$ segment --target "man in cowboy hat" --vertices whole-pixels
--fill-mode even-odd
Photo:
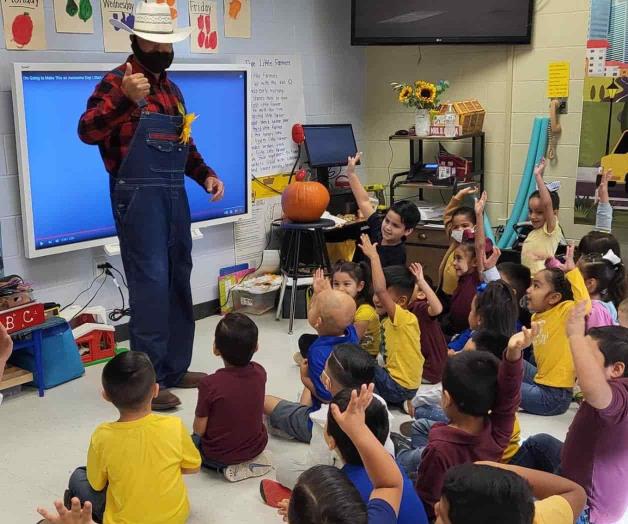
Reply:
[[[130,296],[131,318],[129,325],[131,350],[146,352],[154,365],[161,390],[152,405],[155,410],[172,409],[181,402],[168,388],[194,388],[206,374],[187,371],[191,361],[195,325],[190,283],[192,264],[191,250],[190,213],[184,183],[184,175],[191,177],[211,194],[213,202],[222,199],[224,187],[214,171],[205,163],[192,140],[185,140],[182,131],[185,104],[179,88],[167,77],[165,70],[171,65],[174,56],[172,44],[188,37],[192,28],[175,28],[167,3],[149,2],[137,3],[133,27],[112,18],[111,23],[118,28],[129,32],[133,53],[124,64],[104,76],[87,103],[87,109],[80,119],[78,132],[82,142],[98,145],[106,168],[110,175],[110,195]]]

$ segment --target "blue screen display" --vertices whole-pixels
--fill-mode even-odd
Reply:
[[[78,122],[96,85],[104,75],[104,71],[23,71],[22,78],[35,243],[38,250],[116,235],[109,197],[109,178],[97,147],[81,143],[77,133]],[[193,223],[241,214],[247,212],[247,154],[246,73],[241,71],[170,71],[169,75],[182,91],[188,111],[200,116],[192,125],[192,135],[199,151],[207,164],[213,168],[225,184],[225,198],[217,203],[210,202],[210,196],[194,180],[185,177]]]

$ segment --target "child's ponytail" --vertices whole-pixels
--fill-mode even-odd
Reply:
[[[589,254],[582,257],[583,262],[579,264],[583,275],[585,279],[596,279],[597,285],[593,293],[599,294],[604,301],[612,301],[617,307],[626,296],[626,270],[620,258],[610,249],[606,254],[602,255],[595,253]]]

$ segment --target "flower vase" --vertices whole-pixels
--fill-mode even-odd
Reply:
[[[415,113],[415,134],[418,136],[430,136],[430,128],[431,124],[430,111],[429,109],[417,109]]]

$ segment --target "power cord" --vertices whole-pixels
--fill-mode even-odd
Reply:
[[[126,306],[126,302],[123,291],[117,279],[112,270],[118,274],[127,290],[129,288],[122,272],[106,261],[105,263],[97,266],[100,269],[102,269],[106,277],[110,277],[117,288],[120,295],[122,304],[120,308],[115,308],[109,313],[108,318],[112,321],[116,322],[127,316],[131,316],[131,308]]]

